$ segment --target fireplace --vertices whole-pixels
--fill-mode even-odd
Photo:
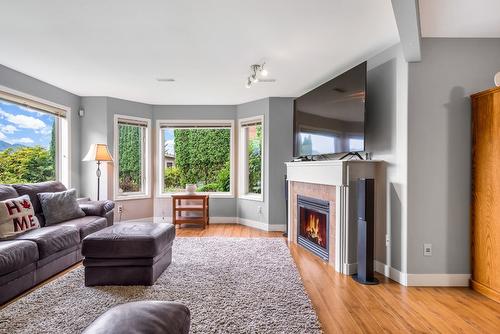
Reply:
[[[322,200],[299,195],[297,197],[297,221],[298,225],[297,238],[298,245],[299,244],[328,262],[329,256],[329,202]]]

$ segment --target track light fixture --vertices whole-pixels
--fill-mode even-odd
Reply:
[[[261,81],[259,78],[259,75],[264,76],[264,77],[268,75],[268,71],[264,68],[265,64],[266,63],[261,63],[263,64],[254,64],[250,66],[251,75],[247,78],[247,81],[245,85],[248,89],[249,88],[253,85],[251,84]]]

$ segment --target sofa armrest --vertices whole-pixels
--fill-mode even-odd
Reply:
[[[91,201],[90,197],[83,197],[81,198],[77,198],[78,205],[79,204],[81,204]]]
[[[106,217],[107,214],[113,211],[115,204],[113,201],[106,200],[102,201],[92,201],[89,200],[85,201],[79,201],[80,208],[83,210],[86,216],[97,216]]]

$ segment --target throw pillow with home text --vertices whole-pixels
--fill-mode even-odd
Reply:
[[[40,227],[37,217],[35,216],[31,201],[28,195],[21,196],[21,197],[0,201],[0,238],[8,238],[32,229],[35,229]]]

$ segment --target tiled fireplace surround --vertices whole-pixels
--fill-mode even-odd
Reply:
[[[291,212],[290,213],[290,238],[295,241],[297,240],[298,226],[297,197],[299,195],[322,200],[328,201],[330,205],[329,212],[329,239],[328,243],[329,249],[329,258],[328,262],[333,266],[335,265],[335,244],[336,216],[335,206],[336,196],[336,191],[335,186],[317,184],[300,182],[291,182],[290,189],[291,200],[290,205]]]

